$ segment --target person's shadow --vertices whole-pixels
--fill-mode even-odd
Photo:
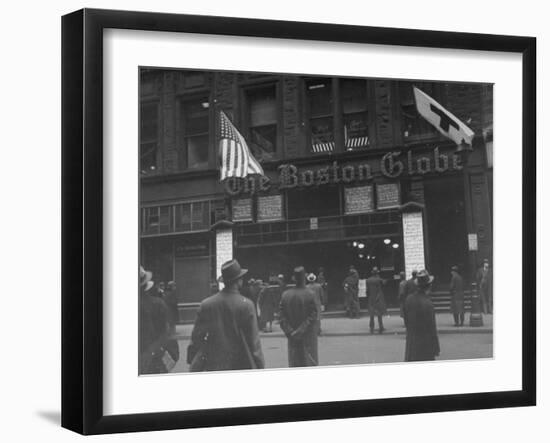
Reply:
[[[57,426],[60,426],[61,422],[61,415],[60,411],[38,411],[37,410],[36,415],[40,417],[46,421]]]

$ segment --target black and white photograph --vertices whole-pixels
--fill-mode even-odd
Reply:
[[[501,295],[493,291],[493,84],[432,79],[370,78],[289,73],[186,69],[157,66],[139,66],[139,168],[135,176],[139,183],[139,276],[138,311],[139,375],[156,375],[211,371],[256,370],[348,365],[406,364],[410,362],[493,359],[493,323]]]

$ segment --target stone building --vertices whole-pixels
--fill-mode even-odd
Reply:
[[[296,263],[313,272],[324,266],[329,288],[329,308],[337,309],[342,301],[341,283],[349,266],[353,264],[364,278],[375,265],[381,270],[390,306],[396,304],[396,277],[401,270],[426,267],[436,276],[435,292],[446,290],[452,265],[458,265],[468,281],[481,261],[492,257],[492,84],[345,78],[247,73],[142,69],[140,83],[140,252],[142,263],[154,272],[155,280],[177,282],[181,319],[191,318],[198,303],[209,294],[222,261],[234,255],[250,272],[251,277],[266,279],[270,273],[289,275]],[[252,153],[261,163],[266,176],[220,183],[218,163],[219,120],[222,109],[245,138]],[[473,150],[459,150],[416,112],[412,85],[430,95],[474,131]]]

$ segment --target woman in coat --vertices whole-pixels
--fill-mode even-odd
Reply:
[[[433,360],[440,354],[440,347],[437,333],[434,308],[428,294],[433,278],[426,270],[418,272],[416,281],[417,289],[415,293],[408,296],[405,303],[404,310],[404,319],[406,327],[406,338],[405,361],[420,361]]]
[[[451,311],[453,315],[454,321],[454,326],[463,326],[464,322],[464,299],[463,280],[458,271],[458,267],[453,265],[451,272],[450,292],[451,300]]]

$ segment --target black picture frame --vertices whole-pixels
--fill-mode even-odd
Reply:
[[[536,405],[536,178],[535,155],[536,125],[536,38],[417,30],[188,15],[84,9],[64,16],[62,22],[62,287],[62,426],[83,434],[94,434],[325,419],[525,406]],[[367,400],[265,406],[107,416],[103,412],[102,288],[103,284],[103,150],[102,146],[103,128],[103,31],[108,28],[307,40],[508,52],[521,54],[523,71],[522,170],[523,272],[521,308],[522,326],[522,389],[514,391]]]

